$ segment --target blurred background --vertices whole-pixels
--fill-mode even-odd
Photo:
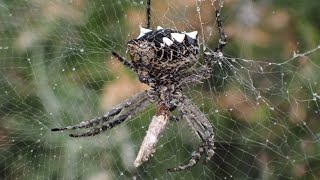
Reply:
[[[138,36],[140,25],[145,26],[145,1],[133,0],[100,0],[94,1],[80,0],[0,0],[0,179],[91,179],[100,180],[123,179],[320,179],[320,92],[319,88],[320,56],[320,1],[312,0],[298,1],[284,0],[280,1],[264,0],[219,0],[178,0],[152,1],[152,28],[159,26],[186,31],[199,31],[199,38],[203,49],[214,49],[218,43],[214,9],[220,9],[225,32],[228,36],[228,43],[224,53],[227,58],[215,67],[209,80],[195,87],[186,87],[185,92],[206,115],[214,126],[216,137],[216,154],[208,165],[204,166],[200,163],[190,170],[174,173],[166,173],[166,168],[171,168],[188,161],[192,153],[200,144],[200,140],[190,132],[191,128],[185,121],[171,122],[161,138],[153,157],[139,168],[134,168],[133,163],[150,121],[155,111],[153,106],[126,123],[98,136],[77,139],[68,137],[68,132],[50,132],[51,128],[76,124],[88,119],[102,115],[114,106],[136,93],[149,88],[139,82],[135,74],[111,57],[111,51],[114,50],[125,56],[126,42]]]

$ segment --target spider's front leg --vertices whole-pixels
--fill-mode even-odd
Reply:
[[[119,61],[124,65],[130,69],[134,71],[135,71],[135,69],[131,62],[128,61],[120,55],[114,51],[112,51],[112,55],[116,58],[117,58],[118,62]]]
[[[206,152],[207,155],[205,161],[204,159],[204,164],[208,163],[208,162],[213,156],[215,152],[214,151],[214,135],[213,128],[209,121],[206,117],[200,110],[199,108],[194,105],[191,101],[191,100],[186,97],[184,97],[181,103],[182,104],[178,107],[185,117],[192,128],[203,142],[203,143],[196,151],[192,153],[192,156],[188,164],[180,165],[179,166],[174,168],[168,169],[169,172],[173,172],[182,170],[190,168],[197,164],[204,152]]]
[[[223,28],[222,23],[220,17],[220,10],[216,10],[216,20],[218,28],[219,36],[219,42],[217,48],[216,47],[215,52],[222,52],[224,47],[227,43],[227,37],[223,30]]]
[[[69,126],[62,128],[54,128],[50,130],[52,131],[56,131],[71,130],[85,128],[92,128],[87,132],[79,134],[70,134],[71,137],[93,136],[112,128],[117,125],[120,124],[126,120],[133,116],[147,107],[150,103],[148,99],[147,91],[144,91],[132,97],[121,103],[103,116],[93,119],[81,122],[81,123],[73,126]],[[109,122],[112,118],[114,118],[112,122]],[[104,123],[108,122],[107,124]]]

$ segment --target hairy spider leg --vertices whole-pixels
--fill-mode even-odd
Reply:
[[[112,50],[112,55],[124,65],[130,69],[134,71],[135,71],[134,67],[131,62],[127,61],[127,60],[117,53],[113,51]]]
[[[128,110],[120,114],[113,121],[106,124],[102,125],[98,127],[93,128],[86,132],[77,134],[70,134],[70,137],[81,137],[94,136],[106,131],[106,130],[111,129],[116,126],[119,125],[125,121],[129,119],[142,111],[150,105],[150,102],[146,94],[142,99],[141,99],[135,104],[131,104],[130,107],[132,107]]]
[[[177,87],[183,87],[188,85],[191,84],[193,85],[203,83],[203,81],[209,78],[212,74],[212,67],[217,63],[222,61],[224,57],[219,55],[219,53],[214,51],[210,51],[212,52],[205,52],[204,55],[204,65],[192,71],[184,78],[181,81]]]
[[[204,149],[206,149],[202,146],[200,146],[196,151],[192,153],[191,159],[190,159],[188,164],[183,165],[179,165],[178,167],[167,169],[168,172],[172,172],[181,171],[192,167],[198,163],[200,159],[204,152]]]
[[[98,117],[90,120],[84,121],[79,124],[71,126],[69,126],[61,128],[54,128],[50,130],[52,131],[56,131],[71,130],[85,128],[89,128],[95,126],[100,125],[103,123],[108,121],[113,117],[120,114],[123,110],[129,107],[133,104],[135,104],[139,102],[139,100],[144,99],[147,97],[147,91],[146,91],[139,93],[132,97],[121,103],[101,117]]]
[[[191,102],[191,100],[186,97],[185,96],[182,102],[181,100],[181,105],[177,106],[184,115],[188,122],[199,137],[204,143],[193,153],[191,159],[190,159],[188,164],[180,165],[179,166],[174,168],[168,169],[169,172],[173,172],[182,170],[193,167],[193,166],[197,164],[204,152],[206,152],[207,156],[205,160],[204,159],[204,164],[206,164],[213,156],[215,152],[214,151],[214,135],[213,128],[209,121],[206,117],[200,110],[200,109]]]
[[[209,78],[211,74],[212,69],[210,65],[208,64],[206,64],[192,71],[189,74],[185,75],[186,77],[182,79],[180,83],[179,83],[177,87],[181,88],[186,86],[190,84],[194,85],[197,84],[203,83],[203,80],[205,80]],[[206,58],[206,56],[203,57]]]
[[[198,160],[199,161],[203,154],[205,150],[206,149],[202,146],[200,146],[196,151],[192,153],[192,158],[190,159],[188,164],[183,165],[179,165],[178,167],[167,169],[168,172],[174,172],[184,170],[192,167],[197,164]]]
[[[227,37],[224,32],[222,28],[222,24],[220,16],[220,10],[216,10],[216,20],[218,28],[219,36],[219,42],[217,48],[216,47],[215,52],[222,52],[224,47],[227,43]]]
[[[205,160],[204,159],[204,164],[208,163],[208,162],[213,156],[215,152],[214,151],[214,135],[213,128],[211,124],[207,118],[201,111],[198,107],[193,104],[190,99],[184,98],[186,99],[182,103],[190,110],[187,116],[186,117],[187,121],[189,118],[189,123],[193,124],[194,129],[202,140],[203,141],[207,156]]]
[[[151,0],[147,0],[146,13],[146,18],[147,22],[146,23],[146,28],[149,29],[150,29],[151,17]]]

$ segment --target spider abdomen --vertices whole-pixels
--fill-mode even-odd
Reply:
[[[170,29],[163,29],[159,27],[155,30],[141,28],[140,36],[136,39],[130,40],[127,45],[127,51],[130,56],[133,65],[141,81],[141,82],[149,84],[148,79],[152,79],[157,82],[161,84],[166,84],[165,79],[170,76],[171,77],[175,77],[172,81],[180,81],[179,75],[194,65],[198,61],[199,55],[199,46],[197,38],[197,33],[196,31],[188,33],[178,31]]]

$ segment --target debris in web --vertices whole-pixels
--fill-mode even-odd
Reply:
[[[151,155],[155,152],[155,148],[157,143],[161,136],[169,120],[169,111],[165,109],[163,109],[161,105],[160,105],[155,116],[153,116],[145,137],[140,147],[140,149],[135,161],[134,162],[134,167],[138,167],[148,160],[150,156]]]

